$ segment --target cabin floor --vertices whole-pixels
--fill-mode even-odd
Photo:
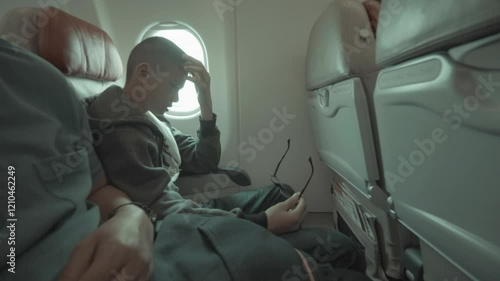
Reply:
[[[304,219],[302,224],[304,227],[311,226],[316,226],[323,227],[331,229],[335,229],[333,216],[332,212],[311,212],[307,213]]]

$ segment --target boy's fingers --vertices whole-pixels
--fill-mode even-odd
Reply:
[[[185,65],[184,68],[186,71],[191,72],[199,73],[203,73],[205,70],[203,67],[194,65]]]
[[[199,82],[198,78],[190,76],[187,76],[185,77],[187,81],[188,80],[194,83],[195,84],[197,84]]]
[[[200,61],[186,54],[182,55],[182,59],[183,57],[188,63],[190,62],[197,65],[203,65]]]
[[[301,217],[305,212],[306,208],[305,200],[302,198],[301,197],[296,206],[292,211],[293,212],[296,214],[300,214]]]
[[[286,202],[287,204],[288,209],[293,209],[297,206],[298,200],[298,193],[294,193],[290,198],[288,198]]]
[[[184,69],[192,74],[193,76],[198,75],[204,80],[208,82],[210,82],[210,77],[208,73],[204,67],[196,66],[192,65],[190,66],[184,66]]]
[[[299,222],[302,222],[305,217],[307,213],[307,207],[305,207],[299,220]]]

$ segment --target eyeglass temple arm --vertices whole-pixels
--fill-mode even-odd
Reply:
[[[274,176],[276,177],[277,172],[280,166],[280,165],[285,157],[290,148],[290,139],[288,139],[287,142],[287,148],[281,159],[278,163],[273,175]]]
[[[308,160],[310,164],[311,168],[311,173],[307,182],[306,183],[306,184],[302,190],[299,196],[299,198],[301,198],[304,192],[308,186],[310,182],[310,180],[311,180],[314,173],[314,168],[312,160],[311,156],[310,158],[309,156]]]

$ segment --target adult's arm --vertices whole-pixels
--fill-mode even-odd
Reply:
[[[91,191],[87,198],[89,202],[96,204],[100,210],[102,224],[93,232],[81,241],[74,249],[70,259],[59,276],[59,281],[79,280],[84,281],[105,281],[124,278],[128,280],[136,280],[145,281],[149,280],[153,270],[152,255],[152,249],[154,234],[153,226],[145,211],[134,205],[127,205],[120,207],[114,216],[108,220],[108,214],[122,204],[130,203],[131,199],[125,193],[109,183],[101,164],[94,150],[90,149],[88,153],[88,159],[93,181]],[[81,121],[83,130],[91,131],[84,113]]]
[[[88,200],[99,206],[104,223],[95,231],[80,242],[74,250],[70,259],[60,276],[59,281],[79,280],[84,281],[106,281],[115,279],[120,280],[119,276],[128,280],[138,280],[145,281],[149,280],[153,270],[152,255],[152,249],[154,233],[153,225],[143,210],[134,205],[127,205],[119,208],[115,215],[107,221],[107,214],[120,205],[131,202],[127,195],[108,183],[105,177],[94,185]]]

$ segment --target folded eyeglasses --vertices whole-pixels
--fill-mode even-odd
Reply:
[[[277,177],[277,173],[280,166],[282,162],[290,148],[290,139],[288,139],[287,142],[287,148],[281,159],[278,163],[275,170],[273,175],[270,176],[271,182],[280,188],[280,192],[285,198],[289,198],[294,194],[291,194],[285,189],[283,185]],[[311,157],[309,157],[308,160],[310,164],[311,168],[311,173],[305,185],[301,191],[299,197],[300,198],[309,184],[312,177],[314,173],[314,168]]]

